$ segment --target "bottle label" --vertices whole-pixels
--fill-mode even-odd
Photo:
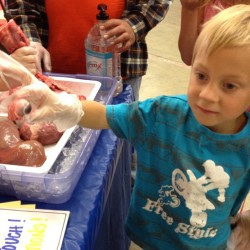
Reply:
[[[113,77],[113,54],[111,53],[102,53],[86,49],[86,60],[87,74],[89,75],[102,76]]]

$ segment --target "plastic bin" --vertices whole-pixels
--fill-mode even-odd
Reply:
[[[0,191],[2,194],[6,194],[14,196],[18,199],[30,201],[35,201],[59,204],[65,202],[70,198],[75,187],[86,165],[101,131],[82,128],[77,126],[71,135],[68,141],[62,150],[48,173],[33,173],[7,170],[4,166],[0,165]],[[97,81],[101,82],[101,86],[95,98],[96,101],[106,104],[111,103],[113,94],[114,94],[117,84],[114,79],[106,77],[99,77],[84,75],[56,74],[49,74],[55,76],[60,76]]]

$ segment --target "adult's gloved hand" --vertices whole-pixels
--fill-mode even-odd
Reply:
[[[36,82],[31,85],[23,87],[13,93],[10,97],[8,101],[8,107],[9,117],[18,117],[22,116],[22,120],[29,123],[42,122],[53,122],[57,128],[60,132],[65,130],[77,124],[80,120],[84,113],[82,109],[82,104],[76,95],[72,94],[67,94],[66,92],[56,93],[50,90],[47,85],[37,80]],[[27,104],[31,104],[31,107],[27,109]],[[24,113],[28,110],[28,114]]]
[[[37,42],[30,42],[30,45],[19,48],[12,53],[11,56],[16,60],[27,68],[31,73],[35,75],[38,72],[46,71],[50,72],[51,70],[51,60],[49,52],[43,47],[41,43]]]
[[[232,223],[236,225],[234,229],[233,229],[227,245],[227,250],[245,250],[249,249],[250,243],[250,210],[248,210],[236,215],[233,219]]]
[[[41,43],[37,42],[32,42],[31,40],[30,45],[30,46],[36,49],[36,65],[39,72],[42,72],[43,70],[49,72],[51,72],[51,59],[50,54],[47,49],[44,48]]]
[[[37,53],[36,49],[30,46],[25,46],[15,50],[10,56],[13,58],[25,67],[33,74],[35,75],[38,70],[36,64],[36,53]]]

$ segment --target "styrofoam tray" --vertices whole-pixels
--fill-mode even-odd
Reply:
[[[45,152],[47,158],[43,165],[39,167],[21,166],[20,165],[0,164],[0,169],[3,168],[9,171],[27,172],[32,173],[48,173],[48,172],[56,160],[58,156],[70,137],[75,128],[75,126],[71,128],[66,130],[63,134],[59,141],[55,144],[44,146]],[[57,77],[53,76],[54,79],[60,81],[67,87],[72,89],[72,85],[77,94],[80,94],[85,96],[87,100],[94,100],[102,84],[98,81],[78,79],[67,77]]]

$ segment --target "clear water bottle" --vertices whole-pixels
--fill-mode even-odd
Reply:
[[[122,92],[123,88],[123,85],[121,73],[121,54],[116,52],[114,52],[113,55],[113,77],[116,79],[117,83],[117,87],[115,91],[113,96],[117,96],[118,95]]]
[[[120,53],[115,52],[115,45],[111,43],[114,38],[104,39],[104,35],[105,31],[100,31],[100,27],[105,21],[109,19],[109,16],[106,11],[108,6],[104,4],[99,4],[98,7],[99,13],[95,16],[98,21],[90,30],[85,41],[86,65],[86,71],[88,75],[112,77],[116,79],[118,83],[117,88],[114,94],[115,96],[119,94],[122,90],[121,64],[120,59]]]

